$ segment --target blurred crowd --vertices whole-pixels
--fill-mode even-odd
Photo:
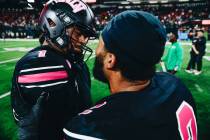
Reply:
[[[32,37],[36,36],[36,32],[38,23],[38,12],[37,15],[35,13],[37,12],[20,9],[13,9],[7,8],[9,9],[1,9],[0,12],[0,32],[1,32],[3,37],[10,38],[34,38]]]
[[[166,29],[168,33],[172,32],[176,32],[184,39],[189,39],[187,34],[191,31],[190,30],[196,25],[190,25],[191,21],[207,19],[210,19],[210,13],[207,8],[188,8],[190,7],[182,8],[171,8],[174,9],[161,7],[162,8],[150,7],[143,7],[145,8],[141,8],[141,10],[147,11],[154,14],[154,15],[158,17],[165,26]],[[38,18],[39,12],[37,11],[33,11],[18,9],[1,9],[0,12],[0,37],[19,38],[33,38],[38,36],[37,26],[38,24]],[[105,25],[107,24],[110,19],[118,13],[123,11],[126,9],[112,8],[111,9],[105,10],[100,10],[100,12],[95,12],[95,17],[97,28],[98,31],[102,30]],[[208,27],[203,30],[208,30]],[[179,33],[181,32],[182,34]]]
[[[197,19],[201,19],[199,20],[210,18],[210,13],[208,12],[208,8],[202,9],[193,9],[185,8],[178,9],[178,8],[174,10],[162,10],[158,8],[153,8],[145,7],[147,8],[143,8],[140,10],[146,11],[152,13],[158,17],[161,21],[163,23],[166,25],[174,24],[176,25],[180,25],[189,21],[195,20]],[[113,16],[122,11],[123,10],[116,9],[112,9],[107,11],[102,12],[96,16],[97,23],[103,25],[107,23]]]
[[[164,25],[168,33],[177,31],[178,34],[178,30],[181,31],[188,32],[196,25],[191,25],[191,21],[197,20],[210,19],[210,13],[208,12],[208,8],[200,9],[201,8],[196,9],[184,8],[175,9],[171,10],[167,9],[151,8],[147,7],[146,8],[142,8],[142,10],[147,11],[154,14],[156,16],[157,16]],[[96,22],[99,29],[103,28],[107,23],[110,19],[118,13],[122,11],[122,10],[117,9],[113,9],[111,10],[110,10],[102,12],[96,16]]]

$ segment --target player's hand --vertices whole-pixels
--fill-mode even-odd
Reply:
[[[21,106],[20,106],[23,111],[22,113],[20,112],[14,112],[13,110],[13,113],[19,127],[18,130],[18,138],[21,140],[29,140],[27,139],[33,140],[37,140],[39,136],[38,132],[38,128],[40,123],[40,121],[42,114],[44,105],[46,98],[48,95],[48,93],[42,93],[38,99],[37,100],[36,104],[31,107],[29,107],[29,105],[23,102],[22,102]],[[16,101],[20,103],[23,100],[20,98],[16,98]]]
[[[195,52],[198,56],[199,52],[198,51]]]

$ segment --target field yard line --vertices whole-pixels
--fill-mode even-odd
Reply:
[[[4,94],[0,96],[0,100],[1,99],[10,95],[10,92],[6,92],[8,93],[4,93]]]
[[[181,45],[192,45],[192,42],[181,42]],[[207,47],[208,45],[209,47],[210,43],[206,43]],[[170,42],[167,42],[167,44],[170,44]]]
[[[19,46],[19,45],[12,43],[14,44],[2,44],[3,47],[1,48],[6,48],[4,47],[8,48],[12,48],[18,46]],[[26,46],[30,44],[25,45],[22,44],[21,47],[27,48],[28,47]],[[39,45],[35,45],[33,46],[37,46]],[[32,46],[34,45],[29,45]]]
[[[0,41],[38,41],[38,39],[17,39],[19,38],[15,39],[8,39],[10,38],[7,39],[3,40],[5,39],[0,39]]]
[[[203,92],[203,90],[198,84],[194,84],[196,88],[199,92]]]
[[[1,48],[13,48],[17,46],[17,44],[13,44],[7,45],[4,44],[5,46]]]
[[[210,56],[204,56],[203,58],[207,60],[208,61],[210,61]]]
[[[16,59],[4,60],[6,61],[1,61],[0,64],[2,64],[15,61],[19,60],[21,58],[14,58]]]
[[[9,51],[0,51],[0,53],[4,53]]]

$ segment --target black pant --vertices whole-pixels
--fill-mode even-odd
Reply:
[[[198,71],[201,71],[202,67],[202,62],[203,54],[200,54],[196,56],[196,60],[197,68]]]
[[[186,69],[188,70],[193,69],[195,69],[196,58],[196,54],[195,54],[191,52],[190,55],[190,59],[188,63],[188,65]]]
[[[191,55],[190,59],[188,63],[188,65],[186,69],[188,70],[193,69],[195,69],[196,65],[197,66],[197,70],[200,71],[201,71],[202,67],[202,59],[204,55],[204,53],[199,54],[197,55],[193,53],[190,53]]]

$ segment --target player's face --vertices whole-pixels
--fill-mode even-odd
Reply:
[[[96,79],[105,83],[108,83],[108,81],[105,75],[104,70],[104,58],[106,53],[104,49],[104,43],[101,37],[100,37],[98,46],[96,50],[96,57],[93,70],[93,74]]]
[[[88,37],[83,33],[76,27],[72,27],[74,28],[69,28],[67,29],[67,33],[69,37],[69,39],[71,43],[69,45],[69,49],[72,47],[75,52],[81,54],[82,52],[83,51],[81,46],[84,45],[86,45],[89,39],[89,37]]]
[[[169,40],[170,42],[174,42],[176,39],[175,35],[171,33],[169,36]]]
[[[197,33],[198,38],[199,37],[203,37],[203,32],[199,31]]]

